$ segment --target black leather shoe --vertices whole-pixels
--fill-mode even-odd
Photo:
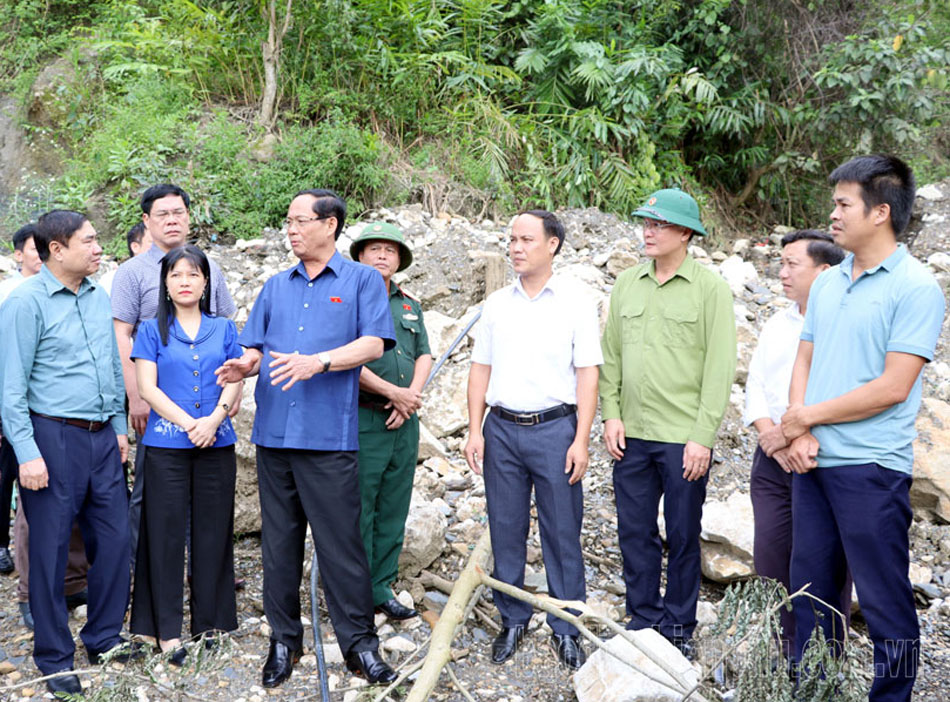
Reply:
[[[560,634],[554,633],[551,637],[551,644],[561,663],[568,667],[576,670],[582,666],[586,660],[586,655],[579,642],[579,637],[575,635]]]
[[[18,605],[23,625],[32,632],[34,629],[34,622],[31,611],[30,606],[28,602],[19,602]]]
[[[114,646],[104,650],[94,650],[87,647],[87,654],[90,664],[97,666],[106,655],[116,649],[121,649],[108,658],[112,662],[126,663],[132,660],[140,659],[144,657],[145,653],[143,644],[125,639],[120,637]]]
[[[10,554],[9,548],[5,547],[0,547],[0,574],[9,574],[13,572],[15,568],[13,561]]]
[[[503,628],[493,642],[492,647],[491,659],[493,663],[500,664],[511,658],[517,650],[525,634],[525,628],[522,624],[517,626]]]
[[[59,693],[63,693],[71,695],[82,695],[82,688],[78,676],[74,675],[60,677],[50,679],[45,682],[49,691],[55,696]]]
[[[271,638],[268,656],[262,671],[262,685],[266,688],[277,687],[291,676],[294,664],[299,660],[301,654],[299,650],[293,651],[286,645]]]
[[[361,652],[352,652],[347,656],[346,663],[347,668],[357,676],[365,678],[370,684],[383,683],[390,683],[396,679],[397,675],[381,657],[378,651],[365,651]]]
[[[416,610],[405,607],[395,598],[392,598],[375,607],[375,611],[384,613],[389,619],[398,620],[406,620],[419,616]]]
[[[183,645],[171,651],[165,653],[169,664],[176,667],[183,667],[187,657],[187,652]]]

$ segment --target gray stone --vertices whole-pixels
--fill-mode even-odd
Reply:
[[[399,569],[401,577],[413,577],[431,564],[440,554],[445,541],[447,522],[446,518],[436,506],[425,502],[413,502],[410,507],[410,511],[406,521],[404,543],[399,560]]]
[[[648,672],[653,679],[647,677],[603,650],[599,649],[590,654],[587,661],[573,677],[573,685],[578,702],[679,702],[685,693],[698,682],[698,673],[683,655],[659,633],[651,629],[625,633],[629,637],[659,654],[686,682],[687,689],[680,687],[672,677],[657,665],[636,646],[619,634],[605,643],[608,649],[626,660],[630,660],[637,668]]]
[[[701,541],[702,561],[702,572],[707,578],[725,584],[754,574],[753,557],[753,516],[751,500],[747,493],[735,492],[726,501],[707,501],[703,508]]]

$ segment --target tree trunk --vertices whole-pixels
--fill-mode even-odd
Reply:
[[[278,25],[277,14],[277,0],[266,0],[266,4],[262,4],[261,11],[268,23],[268,33],[267,38],[262,44],[262,51],[264,82],[261,106],[257,121],[259,125],[263,126],[269,130],[275,123],[282,42],[289,28],[292,17],[292,0],[287,0],[283,20]]]

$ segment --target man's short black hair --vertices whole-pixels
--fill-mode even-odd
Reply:
[[[83,214],[69,210],[53,210],[46,213],[39,218],[34,236],[34,242],[40,260],[44,262],[48,260],[50,252],[49,247],[51,242],[55,241],[67,247],[70,239],[83,225],[88,220]]]
[[[526,210],[519,213],[533,216],[542,220],[544,232],[546,238],[556,237],[559,243],[555,251],[556,256],[562,248],[565,237],[565,231],[563,225],[555,215],[551,211],[539,210]]]
[[[127,243],[129,254],[130,256],[134,256],[134,252],[132,248],[132,244],[141,242],[144,237],[146,229],[143,221],[139,221],[132,227],[130,229],[127,234]]]
[[[30,238],[35,238],[36,228],[35,223],[28,223],[17,230],[13,235],[12,242],[16,251],[23,251],[26,243]]]
[[[336,218],[337,224],[334,234],[335,240],[338,239],[343,229],[346,215],[346,203],[335,191],[328,189],[309,189],[300,191],[294,196],[294,199],[303,195],[310,195],[316,198],[312,206],[313,212],[320,217],[325,218],[332,216]]]
[[[838,265],[845,256],[845,252],[835,243],[833,238],[828,232],[812,229],[792,231],[781,238],[781,246],[784,247],[796,241],[805,240],[809,242],[806,249],[808,255],[816,265],[827,264],[831,266]]]
[[[873,207],[882,204],[889,204],[891,223],[895,235],[901,234],[909,223],[913,203],[916,192],[914,176],[909,166],[898,158],[890,155],[876,154],[857,157],[838,167],[830,174],[829,181],[833,185],[843,181],[860,184],[866,213]]]
[[[160,184],[149,187],[143,194],[141,200],[141,208],[143,213],[150,214],[154,201],[170,195],[180,196],[183,201],[185,208],[190,208],[190,198],[186,192],[179,186],[172,184]]]

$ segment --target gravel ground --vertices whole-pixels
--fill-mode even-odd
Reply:
[[[189,699],[254,702],[269,699],[320,699],[310,628],[306,630],[305,654],[291,679],[276,691],[264,691],[260,686],[260,670],[267,652],[269,630],[262,614],[259,538],[247,536],[236,543],[236,569],[247,585],[237,593],[240,628],[214,654],[206,654],[198,644],[191,647],[192,655],[184,671],[167,668],[157,657],[127,665],[111,664],[82,677],[90,696],[100,699],[137,700]],[[552,702],[575,700],[569,672],[558,665],[548,645],[548,633],[541,614],[534,617],[529,634],[517,655],[503,666],[491,665],[488,656],[494,628],[479,619],[471,619],[455,643],[462,656],[452,666],[458,678],[475,700],[518,702],[531,699]],[[586,482],[586,510],[583,540],[587,554],[588,598],[608,613],[622,613],[623,602],[608,459],[599,447],[595,446],[592,467]],[[15,596],[16,576],[0,578],[0,699],[49,699],[42,681],[11,690],[5,686],[25,684],[39,675],[31,659],[32,636],[20,623]],[[915,698],[921,702],[942,702],[950,698],[950,605],[938,600],[920,611],[923,642],[920,673]],[[389,623],[380,615],[377,620],[386,656],[394,666],[417,659],[418,648],[425,645],[431,627],[421,618],[405,623]],[[745,457],[752,447],[741,445],[724,454],[716,466],[709,487],[710,499],[725,495],[746,484]],[[361,681],[347,673],[335,646],[327,646],[333,701],[371,700],[382,689],[360,690]],[[911,533],[915,552],[933,552],[932,541],[950,536],[950,527],[939,527],[916,521]],[[444,577],[453,577],[465,561],[459,549],[447,549],[432,570]],[[463,702],[464,697],[445,677],[430,699]],[[704,580],[700,600],[713,605],[722,595],[723,587]],[[540,570],[535,532],[529,543],[529,560]],[[85,612],[79,607],[69,620],[75,634],[82,625]],[[309,579],[301,587],[305,615],[309,623]],[[81,645],[76,655],[76,669],[90,669]],[[870,652],[859,616],[855,626],[865,652]],[[439,594],[429,590],[421,607],[439,602]],[[419,584],[401,583],[418,596]],[[324,628],[326,642],[332,644],[332,632]],[[936,560],[948,558],[938,548]]]

